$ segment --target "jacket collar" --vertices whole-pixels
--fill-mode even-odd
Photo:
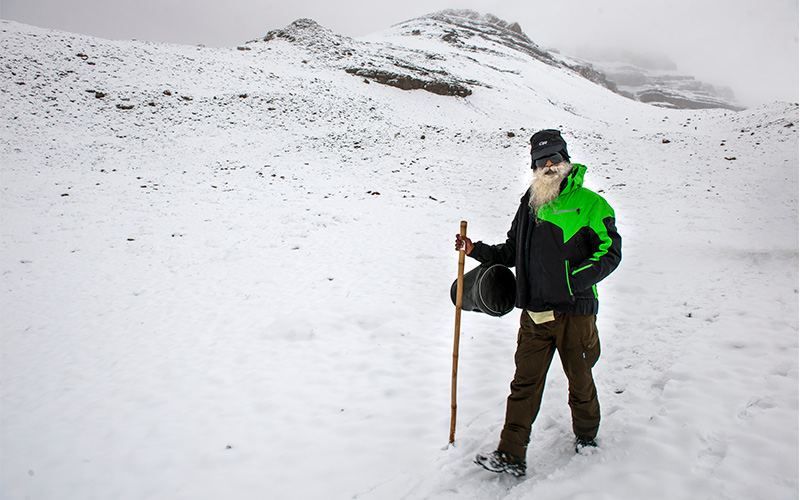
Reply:
[[[584,165],[575,163],[577,164],[573,164],[573,169],[562,182],[562,187],[561,194],[573,191],[582,187],[586,170]]]

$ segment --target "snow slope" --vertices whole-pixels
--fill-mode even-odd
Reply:
[[[97,39],[3,21],[0,30],[2,280],[0,486],[1,498],[474,499],[776,499],[798,498],[798,107],[784,102],[739,112],[666,110],[627,100],[572,73],[490,45],[483,51],[464,52],[433,40],[414,48],[386,38],[336,41],[355,47],[355,56],[331,53],[329,44],[277,38],[227,50]],[[577,456],[572,451],[565,379],[555,359],[528,455],[530,474],[524,481],[492,475],[470,464],[474,454],[497,445],[512,368],[518,311],[499,319],[468,312],[462,318],[456,446],[447,448],[453,320],[449,291],[458,263],[452,240],[463,218],[473,239],[501,242],[528,180],[528,136],[547,126],[563,128],[573,159],[588,165],[587,184],[614,205],[623,242],[623,265],[602,284],[599,323],[603,354],[595,370],[603,416],[597,453]],[[436,66],[460,81],[476,82],[467,98],[400,90],[344,72],[352,58],[367,64],[384,57]]]

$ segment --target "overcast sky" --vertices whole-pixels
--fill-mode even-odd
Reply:
[[[448,8],[471,9],[483,14],[491,13],[509,22],[518,22],[529,37],[540,46],[558,48],[567,53],[581,45],[620,47],[634,50],[664,53],[675,61],[680,71],[712,84],[730,86],[742,104],[752,105],[775,100],[798,102],[798,0],[559,0],[555,1],[411,0],[384,3],[373,0],[324,1],[320,0],[91,0],[0,0],[0,18],[37,26],[112,39],[134,39],[206,46],[235,46],[263,35],[271,29],[282,28],[298,18],[310,18],[343,35],[358,37],[422,15]]]

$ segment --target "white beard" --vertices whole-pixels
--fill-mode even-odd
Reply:
[[[531,182],[531,194],[529,202],[531,212],[535,217],[540,208],[556,199],[560,193],[561,189],[561,183],[566,176],[571,172],[573,165],[566,161],[548,168],[542,168],[534,170],[534,176]],[[550,174],[547,172],[555,172]]]

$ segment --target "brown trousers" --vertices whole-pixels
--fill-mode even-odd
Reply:
[[[562,365],[569,382],[569,404],[572,416],[573,432],[577,435],[596,437],[600,421],[600,409],[595,386],[591,370],[599,358],[600,348],[595,315],[578,315],[555,313],[555,320],[537,325],[533,322],[527,311],[523,310],[515,356],[516,370],[507,402],[505,422],[498,450],[525,458],[533,423],[539,411],[547,373],[555,351],[558,350]]]

